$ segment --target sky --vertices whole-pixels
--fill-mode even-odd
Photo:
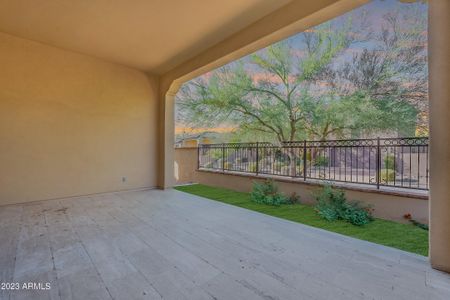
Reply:
[[[336,18],[331,21],[338,25],[343,25],[350,18],[352,18],[352,24],[350,31],[356,32],[360,30],[362,20],[364,20],[365,24],[374,31],[379,32],[382,27],[383,21],[383,16],[387,14],[398,10],[414,8],[426,15],[427,13],[427,4],[424,2],[409,3],[401,2],[398,0],[374,0],[369,3]],[[364,42],[359,42],[355,43],[341,55],[339,59],[350,59],[354,53],[360,51],[365,48],[372,48],[377,46],[371,40]],[[286,39],[296,47],[300,53],[305,47],[304,40],[302,34],[298,33]],[[177,133],[183,132],[188,129],[178,122],[176,128]],[[199,77],[209,78],[210,73],[207,73]],[[249,59],[249,55],[239,59],[245,61]],[[223,132],[223,127],[218,129]],[[233,128],[228,127],[228,131]],[[264,51],[264,49],[256,51]],[[249,64],[247,67],[251,68]],[[406,23],[408,20],[404,20]],[[308,30],[314,30],[314,28]]]

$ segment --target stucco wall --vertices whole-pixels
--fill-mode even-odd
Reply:
[[[411,213],[414,219],[428,224],[428,200],[412,197],[407,197],[373,191],[367,191],[346,189],[346,195],[349,200],[356,201],[361,201],[372,206],[376,217],[395,221],[404,222],[403,215],[406,213]],[[196,171],[197,163],[197,148],[177,148],[175,151],[175,163],[177,166],[179,177],[178,184],[194,182],[200,183],[212,186],[223,187],[243,192],[249,192],[252,188],[253,180],[261,181],[265,179],[253,176],[241,175],[232,175],[206,171]],[[290,183],[287,179],[276,180],[280,190],[287,195],[295,193],[301,197],[302,203],[311,204],[315,203],[312,193],[320,186],[313,184],[307,184],[300,182]]]
[[[83,55],[0,33],[0,204],[4,204],[138,188],[156,186],[157,108],[157,81],[139,71]]]
[[[196,178],[197,174],[196,170],[197,168],[197,148],[191,147],[184,148],[176,148],[175,153],[174,174],[177,184],[184,184],[189,183],[196,182]]]

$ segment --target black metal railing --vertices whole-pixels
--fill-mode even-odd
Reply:
[[[279,145],[268,143],[238,143],[216,144],[200,144],[198,150],[198,168],[210,170],[242,172],[246,173],[293,177],[305,180],[310,179],[376,185],[377,187],[384,186],[427,190],[429,180],[428,161],[429,163],[428,137],[412,138],[391,138],[307,141],[285,142]]]

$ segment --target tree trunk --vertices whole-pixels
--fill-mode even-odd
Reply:
[[[296,177],[297,175],[297,158],[298,158],[294,148],[289,148],[289,150],[288,150],[290,162],[289,171],[291,177]]]

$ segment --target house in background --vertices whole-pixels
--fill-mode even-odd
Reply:
[[[199,144],[209,144],[213,143],[213,137],[208,137],[208,134],[203,134],[194,136],[179,138],[175,143],[175,147],[178,148],[193,148],[198,147]]]

